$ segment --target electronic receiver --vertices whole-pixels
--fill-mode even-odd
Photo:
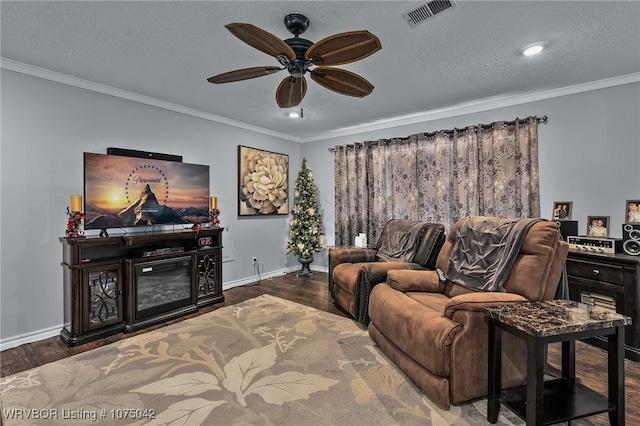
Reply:
[[[567,241],[570,248],[586,252],[603,253],[608,253],[613,254],[622,252],[622,239],[597,237],[579,236],[568,236]]]

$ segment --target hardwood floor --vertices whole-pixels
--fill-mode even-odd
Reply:
[[[58,336],[0,352],[0,376],[2,377],[26,370],[104,345],[166,325],[237,303],[264,294],[269,294],[342,316],[347,316],[334,306],[328,294],[326,274],[315,272],[313,278],[297,278],[294,273],[284,276],[262,281],[258,284],[237,287],[224,291],[225,302],[204,308],[195,314],[132,333],[122,333],[97,341],[74,347],[67,347]],[[600,349],[579,341],[576,345],[576,377],[579,382],[605,395],[607,394],[607,361],[606,352]],[[626,386],[626,424],[631,425],[640,425],[640,363],[625,360]],[[560,344],[551,344],[549,348],[549,373],[559,375],[560,365]],[[574,421],[572,425],[609,425],[607,414],[600,415]]]

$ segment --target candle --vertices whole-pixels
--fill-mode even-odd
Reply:
[[[213,196],[211,196],[210,199],[210,209],[216,209],[217,207],[217,197]]]
[[[80,212],[83,210],[82,201],[82,196],[80,195],[71,195],[71,206],[70,210],[73,212]]]

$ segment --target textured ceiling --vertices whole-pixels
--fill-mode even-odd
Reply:
[[[400,14],[421,2],[417,1],[346,1],[332,2],[310,1],[184,1],[180,2],[50,1],[1,1],[1,57],[108,86],[303,139],[343,128],[446,107],[474,100],[537,92],[640,72],[640,1],[457,1],[457,6],[411,29]],[[241,42],[223,27],[230,22],[249,22],[283,39],[291,37],[282,23],[288,13],[304,13],[312,22],[303,37],[315,41],[339,32],[366,29],[381,38],[382,50],[361,61],[341,66],[364,77],[376,87],[371,95],[362,99],[343,96],[320,87],[307,76],[308,90],[302,104],[304,119],[290,120],[275,102],[275,92],[286,71],[250,80],[219,85],[208,84],[207,77],[239,68],[278,64],[275,59]],[[526,58],[518,54],[521,47],[537,41],[545,41],[549,47],[538,57]]]

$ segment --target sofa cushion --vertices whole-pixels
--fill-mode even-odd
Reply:
[[[450,349],[451,343],[460,326],[444,316],[435,309],[429,308],[419,301],[393,289],[385,283],[381,283],[373,288],[371,295],[369,313],[372,321],[383,335],[384,335],[406,354],[433,374],[444,377],[448,376],[450,371]],[[433,294],[432,302],[436,303],[437,295]],[[441,301],[436,304],[441,305]]]
[[[436,271],[395,270],[388,272],[386,283],[393,288],[401,292],[418,291],[443,293],[445,287],[443,281],[442,283]]]
[[[558,259],[559,269],[564,263],[566,247],[557,245],[561,234],[555,222],[543,221],[533,225],[527,235],[521,247],[520,252],[504,285],[506,292],[519,294],[530,300],[539,301],[553,295],[558,283],[548,280],[553,268],[553,262]],[[451,230],[438,256],[437,267],[443,271],[447,269],[450,256],[456,241],[456,235],[463,220],[459,220]],[[557,258],[556,253],[560,249],[564,252]],[[447,289],[459,287],[447,285]]]
[[[418,248],[412,261],[432,270],[436,269],[436,260],[445,239],[445,229],[443,225],[439,224],[430,223],[426,228]]]
[[[411,221],[399,219],[390,219],[383,229],[377,243],[378,251],[376,256],[379,261],[389,261],[412,262],[427,227],[426,222],[416,221]]]
[[[451,299],[445,295],[441,293],[434,293],[415,291],[417,292],[407,292],[406,295],[412,299],[416,301],[422,305],[433,310],[441,315],[444,314],[446,305]]]
[[[461,219],[462,223],[459,227],[456,240],[445,273],[447,280],[478,290],[505,292],[504,285],[519,254],[523,242],[532,226],[543,219],[527,218],[503,218],[476,216]]]

